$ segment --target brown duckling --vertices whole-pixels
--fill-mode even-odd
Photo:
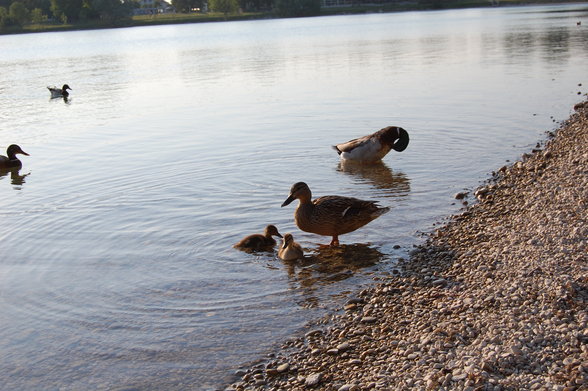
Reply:
[[[303,258],[304,252],[301,247],[298,243],[294,241],[292,234],[286,233],[283,238],[283,243],[280,248],[278,252],[279,258],[285,261],[291,261],[297,259]]]
[[[390,210],[390,207],[379,207],[375,201],[366,201],[351,197],[337,196],[323,196],[312,201],[311,191],[306,183],[298,182],[292,186],[289,196],[281,206],[286,206],[296,199],[300,201],[295,213],[295,224],[303,231],[332,237],[331,246],[339,245],[338,236],[354,231]]]
[[[274,225],[268,225],[265,229],[264,234],[253,234],[246,237],[234,245],[234,247],[239,249],[246,250],[252,250],[254,251],[265,250],[274,246],[276,243],[272,236],[277,236],[282,238],[282,236]]]
[[[374,162],[379,161],[392,149],[398,152],[404,151],[407,147],[409,143],[409,133],[401,127],[389,126],[369,135],[338,144],[333,147],[340,156],[342,160],[348,160],[364,162]]]
[[[7,149],[7,156],[0,155],[0,168],[22,167],[22,162],[15,156],[18,154],[29,156],[29,154],[23,151],[20,146],[15,144],[11,144]]]

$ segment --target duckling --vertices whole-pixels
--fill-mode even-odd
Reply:
[[[279,258],[285,261],[290,261],[304,257],[304,253],[301,246],[296,242],[294,240],[292,234],[286,233],[283,238],[283,243],[278,252]]]
[[[233,247],[244,250],[250,250],[257,251],[267,249],[274,246],[276,243],[272,236],[277,236],[282,238],[282,236],[274,225],[268,225],[265,229],[263,234],[253,234],[246,237],[234,245]]]
[[[69,92],[66,90],[73,90],[66,84],[64,84],[61,89],[53,86],[54,87],[47,87],[51,94],[51,98],[57,98],[62,97],[66,98],[69,96]]]
[[[0,168],[18,167],[22,167],[22,162],[15,156],[18,154],[29,156],[29,154],[23,151],[20,146],[15,144],[11,144],[7,149],[7,156],[0,155]]]
[[[401,127],[389,126],[378,131],[372,134],[343,143],[338,144],[333,147],[343,160],[350,160],[366,162],[373,162],[381,160],[392,148],[398,152],[404,151],[407,147],[409,143],[409,133]]]
[[[325,236],[332,236],[331,246],[339,246],[338,236],[354,231],[390,210],[390,207],[381,207],[374,201],[366,201],[351,197],[337,196],[324,196],[311,201],[312,196],[311,191],[307,184],[303,182],[298,182],[291,187],[290,194],[281,206],[284,207],[296,199],[300,201],[295,213],[295,224],[303,231]]]

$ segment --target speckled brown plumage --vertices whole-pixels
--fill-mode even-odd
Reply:
[[[299,182],[292,186],[289,197],[283,202],[282,207],[288,205],[296,198],[300,201],[295,213],[295,223],[303,231],[332,237],[331,245],[339,245],[338,236],[354,231],[385,213],[389,211],[389,207],[379,207],[376,201],[366,201],[351,197],[337,196],[324,196],[311,201],[312,195],[307,183]]]

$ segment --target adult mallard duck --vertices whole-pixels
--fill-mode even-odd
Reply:
[[[18,154],[29,156],[29,154],[23,151],[20,146],[15,144],[11,144],[7,149],[7,156],[0,155],[0,168],[22,167],[22,162],[15,156]]]
[[[400,127],[390,126],[378,131],[370,135],[348,141],[349,142],[337,144],[333,147],[343,160],[351,160],[365,162],[373,162],[381,160],[391,149],[400,152],[405,150],[409,143],[409,136],[407,131]]]
[[[304,252],[301,247],[298,243],[294,241],[292,234],[286,233],[283,238],[283,242],[278,252],[278,255],[280,259],[287,261],[303,258]]]
[[[73,90],[66,84],[64,84],[61,89],[54,86],[52,87],[47,87],[51,94],[51,98],[57,98],[61,97],[66,98],[69,96],[69,92],[66,90]]]
[[[299,204],[295,212],[295,224],[303,231],[332,237],[331,246],[339,245],[338,236],[354,231],[385,213],[389,211],[390,207],[379,207],[375,201],[366,201],[351,197],[337,196],[323,196],[312,201],[311,190],[305,182],[298,182],[292,186],[289,197],[283,202],[282,207],[290,204],[293,200],[298,199]]]
[[[282,236],[274,225],[268,225],[265,229],[263,234],[253,234],[246,237],[234,245],[234,247],[239,249],[246,250],[251,250],[255,251],[264,250],[268,249],[274,246],[276,243],[272,236],[277,236],[282,238]]]

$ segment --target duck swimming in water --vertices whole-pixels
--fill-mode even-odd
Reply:
[[[331,246],[339,246],[338,236],[354,231],[389,211],[390,207],[379,207],[375,201],[366,201],[351,197],[337,196],[324,196],[311,201],[312,195],[307,183],[299,182],[291,186],[290,195],[280,206],[284,207],[296,199],[300,201],[295,213],[295,224],[303,231],[332,237]]]
[[[272,236],[277,236],[282,238],[282,236],[274,225],[268,225],[265,229],[264,234],[253,234],[246,237],[234,245],[233,247],[240,249],[245,250],[255,251],[266,250],[273,247],[276,243]]]
[[[66,98],[69,96],[69,92],[66,90],[73,90],[66,84],[64,84],[61,89],[53,86],[54,87],[47,87],[51,94],[51,98],[57,98],[61,97]]]
[[[294,241],[292,234],[286,233],[283,238],[283,242],[278,252],[278,255],[280,259],[287,261],[303,258],[304,254],[302,248],[298,243]]]
[[[7,156],[0,155],[0,168],[4,168],[21,167],[23,163],[15,156],[18,154],[29,156],[29,154],[23,151],[20,146],[15,144],[11,144],[7,149]]]
[[[364,162],[375,162],[380,160],[392,149],[398,152],[404,151],[407,147],[409,143],[409,136],[407,131],[400,127],[390,126],[378,131],[372,134],[343,143],[338,144],[333,147],[343,160],[350,160]]]

